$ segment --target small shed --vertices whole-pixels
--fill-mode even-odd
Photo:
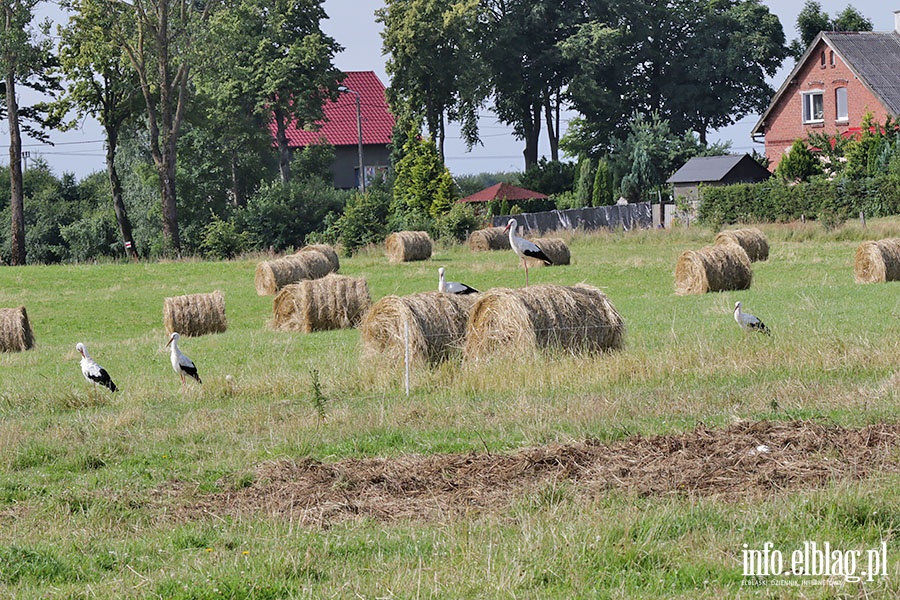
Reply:
[[[699,200],[699,184],[715,186],[743,183],[754,183],[764,181],[771,177],[771,173],[747,153],[740,155],[730,155],[706,157],[694,157],[667,179],[667,183],[673,184],[673,198],[681,197],[690,201],[695,205]]]

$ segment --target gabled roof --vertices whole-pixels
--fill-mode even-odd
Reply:
[[[348,71],[342,85],[360,95],[360,111],[362,123],[362,136],[364,145],[385,145],[390,143],[395,120],[389,109],[385,96],[385,87],[373,71]],[[317,130],[298,129],[295,124],[289,125],[286,131],[290,147],[303,147],[320,143],[321,139],[334,146],[357,146],[358,140],[356,105],[356,95],[348,91],[341,94],[336,102],[327,102],[323,108],[325,117]],[[275,135],[275,125],[271,124],[270,129]]]
[[[751,135],[757,135],[771,112],[821,41],[828,45],[859,80],[883,105],[887,110],[895,115],[900,114],[900,35],[896,32],[827,32],[823,31],[815,38],[777,92],[768,107],[752,130]]]
[[[719,182],[727,178],[730,173],[737,171],[739,166],[743,176],[758,173],[758,179],[763,180],[771,176],[767,170],[746,153],[742,155],[729,155],[705,157],[693,157],[671,176],[667,179],[667,183],[706,183]],[[749,179],[751,177],[741,177]]]
[[[486,202],[494,200],[506,200],[513,201],[537,199],[548,199],[547,195],[516,186],[506,183],[499,183],[457,201],[459,202]]]

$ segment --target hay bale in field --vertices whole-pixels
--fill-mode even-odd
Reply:
[[[867,241],[860,244],[857,249],[854,264],[855,279],[857,283],[873,283],[900,280],[900,238],[890,238],[876,241]]]
[[[428,233],[424,231],[403,231],[390,234],[385,241],[385,246],[390,262],[408,262],[413,261],[426,260],[430,258],[432,253],[432,241]]]
[[[509,250],[510,246],[508,236],[505,232],[503,227],[492,227],[475,231],[470,234],[468,244],[471,251],[475,252],[501,250]]]
[[[270,295],[274,294],[286,285],[309,279],[315,279],[323,277],[332,271],[332,263],[326,255],[318,251],[301,251],[296,254],[269,261],[258,263],[255,274],[255,285],[258,295]]]
[[[551,261],[553,266],[570,264],[570,252],[569,248],[564,240],[557,238],[539,238],[532,240],[544,253]],[[529,267],[543,266],[546,264],[541,260],[537,259],[527,258]]]
[[[16,308],[0,308],[0,351],[7,352],[17,352],[31,349],[34,345],[34,336],[24,305]]]
[[[270,324],[272,328],[284,331],[297,331],[305,333],[336,329],[351,328],[357,326],[362,317],[372,304],[367,284],[365,279],[332,274],[323,278],[286,285],[273,299],[273,318]]]
[[[517,289],[494,288],[481,295],[473,307],[467,325],[464,353],[466,360],[484,358],[497,354],[529,354],[541,349],[556,348],[576,353],[619,349],[623,347],[625,327],[622,318],[604,293],[598,288],[583,284],[570,287],[544,284]]]
[[[402,297],[386,296],[373,305],[363,319],[359,326],[364,355],[402,364],[405,352],[404,323],[409,323],[410,358],[415,362],[439,362],[449,357],[452,351],[462,347],[470,310],[475,301],[475,295],[459,295],[436,292],[425,292]]]
[[[164,298],[164,323],[167,335],[177,331],[183,336],[198,336],[207,334],[224,332],[227,328],[225,309],[224,294],[220,291],[216,291],[206,294],[195,294]]]
[[[304,252],[317,251],[321,253],[326,257],[330,264],[331,272],[337,272],[340,267],[339,257],[337,252],[333,246],[326,244],[311,244],[301,248],[296,254],[300,254]]]
[[[746,252],[739,244],[725,243],[704,247],[697,251],[687,250],[680,255],[677,261],[675,271],[675,281],[676,293],[680,295],[695,294],[728,290],[741,290],[750,288],[752,277],[751,264]]]
[[[732,243],[736,243],[742,247],[747,254],[750,261],[753,262],[767,260],[769,253],[769,247],[767,238],[763,232],[756,228],[745,228],[734,230],[725,230],[718,233],[714,240],[714,244]]]

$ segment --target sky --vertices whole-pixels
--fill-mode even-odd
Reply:
[[[343,71],[374,71],[385,85],[389,85],[385,69],[386,58],[381,51],[380,25],[375,22],[374,11],[384,6],[383,0],[325,0],[323,5],[329,18],[321,23],[322,29],[345,48],[335,59],[335,65]],[[499,122],[489,109],[484,108],[479,121],[482,144],[469,152],[455,127],[448,126],[445,147],[446,164],[454,175],[461,175],[503,171],[521,171],[524,166],[523,151],[524,143],[513,136],[509,127]],[[56,174],[72,173],[79,179],[96,171],[105,170],[103,131],[96,122],[88,117],[75,130],[50,135],[56,145],[48,146],[27,138],[23,139],[23,151],[30,154],[30,159],[42,157]],[[824,11],[833,17],[851,4],[873,22],[875,31],[888,31],[894,28],[894,10],[900,10],[900,0],[818,0]],[[709,142],[730,141],[732,152],[764,151],[762,144],[755,144],[749,136],[760,115],[748,115],[735,124],[710,134]],[[795,26],[797,16],[805,0],[762,0],[780,19],[788,42],[798,36]],[[65,19],[55,2],[42,2],[37,13],[39,18],[48,17],[61,21]],[[776,91],[793,68],[793,59],[787,59],[770,83]],[[0,127],[0,147],[7,151],[8,129],[4,120]],[[546,134],[542,133],[540,154],[549,158]],[[575,113],[569,112],[564,115],[562,127],[564,132],[568,121]]]

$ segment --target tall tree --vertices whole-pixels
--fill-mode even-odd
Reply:
[[[833,19],[822,8],[821,4],[816,0],[807,0],[799,14],[796,21],[796,29],[800,37],[792,41],[790,45],[790,53],[794,58],[799,60],[812,42],[821,31],[873,31],[873,22],[865,17],[854,7],[849,5]]]
[[[141,93],[137,74],[132,68],[111,35],[115,24],[130,17],[123,4],[110,5],[92,0],[74,0],[67,6],[73,11],[67,26],[59,28],[60,40],[60,62],[68,83],[66,95],[62,99],[63,105],[73,105],[79,116],[88,114],[96,118],[104,129],[106,137],[106,167],[113,204],[120,235],[128,255],[136,259],[138,254],[122,193],[122,187],[115,160],[120,132],[124,124],[140,112]]]
[[[22,167],[22,128],[41,139],[47,139],[41,128],[49,125],[49,120],[41,116],[40,110],[33,107],[20,107],[18,101],[17,84],[21,83],[40,92],[46,92],[58,88],[55,60],[51,53],[49,36],[38,40],[38,35],[31,25],[33,18],[33,11],[39,0],[0,0],[0,66],[5,80],[4,101],[10,137],[9,155],[11,218],[11,245],[10,262],[14,265],[24,265],[26,260],[24,205],[24,193]],[[30,118],[37,122],[38,128],[32,129],[22,124],[23,118]],[[49,22],[40,27],[46,35],[49,29]]]

